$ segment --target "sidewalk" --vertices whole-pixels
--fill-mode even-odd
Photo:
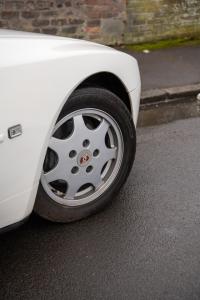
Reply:
[[[169,122],[174,120],[195,117],[200,117],[200,98],[196,96],[200,93],[200,46],[187,46],[160,50],[159,50],[148,53],[124,51],[127,53],[134,56],[138,61],[141,74],[142,85],[141,104],[138,126],[147,126],[156,125]]]
[[[159,50],[154,51],[147,54],[140,52],[131,52],[127,50],[125,51],[135,57],[138,61],[140,69],[142,82],[142,91],[172,87],[190,85],[200,83],[200,46],[189,46],[185,47],[181,47]]]

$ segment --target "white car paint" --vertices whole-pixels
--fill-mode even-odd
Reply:
[[[79,40],[5,30],[0,30],[0,82],[1,86],[0,107],[0,229],[24,219],[32,212],[34,204],[42,167],[50,136],[57,118],[65,102],[78,85],[91,75],[101,72],[109,72],[114,74],[122,81],[130,96],[133,118],[135,125],[137,121],[140,97],[140,77],[136,60],[130,56],[105,46]],[[23,130],[23,134],[13,139],[8,138],[8,128],[21,123]]]

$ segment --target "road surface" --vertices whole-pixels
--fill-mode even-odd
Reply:
[[[156,127],[142,128],[138,129],[138,145],[135,165],[125,186],[113,203],[104,212],[83,221],[67,225],[52,224],[34,216],[22,227],[16,231],[0,236],[0,299],[25,299],[68,299],[72,300],[93,299],[128,299],[169,300],[174,299],[189,300],[200,299],[200,127],[200,119],[190,119]]]

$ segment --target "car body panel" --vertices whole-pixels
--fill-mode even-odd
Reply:
[[[0,139],[0,228],[21,220],[29,215],[33,209],[36,194],[45,155],[49,139],[58,116],[63,106],[69,97],[79,84],[92,75],[102,72],[108,72],[117,76],[125,86],[130,97],[134,123],[137,123],[140,93],[140,80],[137,61],[128,55],[107,47],[93,43],[78,40],[34,34],[16,32],[14,31],[0,30],[0,80],[1,84]],[[8,128],[21,123],[22,129],[22,135],[13,139],[8,138]]]

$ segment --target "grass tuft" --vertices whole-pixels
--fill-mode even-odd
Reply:
[[[174,47],[189,46],[200,45],[200,39],[194,38],[179,38],[177,39],[172,39],[157,41],[158,42],[146,43],[136,44],[128,45],[124,45],[124,48],[131,51],[137,51],[142,52],[140,51],[148,50],[153,51],[163,49]]]

